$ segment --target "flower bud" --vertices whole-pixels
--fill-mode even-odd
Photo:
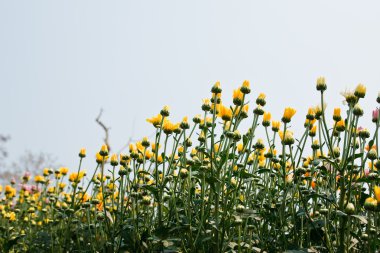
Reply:
[[[247,80],[245,80],[240,88],[240,91],[244,94],[249,94],[251,91],[250,86],[250,82]]]
[[[108,146],[105,144],[103,144],[99,153],[102,157],[103,155],[103,157],[108,156]]]
[[[369,133],[368,129],[361,129],[359,132],[359,137],[363,139],[366,139],[370,137],[370,131]]]
[[[326,90],[327,88],[326,81],[325,83],[325,78],[323,77],[319,77],[317,80],[316,88],[317,90],[322,92]]]
[[[113,154],[111,157],[111,165],[113,166],[117,166],[118,164],[118,158],[116,154]]]
[[[356,104],[353,109],[353,113],[354,115],[359,117],[363,115],[364,111],[363,113],[363,110],[359,104]]]
[[[266,102],[266,95],[264,93],[260,93],[257,99],[256,100],[256,104],[261,106],[265,106]]]
[[[340,148],[337,146],[333,148],[333,151],[334,157],[339,157],[340,155]]]
[[[354,95],[359,98],[364,98],[366,93],[366,87],[362,84],[358,84],[354,92]]]
[[[161,109],[160,114],[164,117],[168,117],[170,113],[169,110],[170,110],[169,106],[165,105],[167,106],[164,106],[162,110]]]
[[[245,210],[244,206],[239,204],[238,206],[237,204],[236,210],[239,214],[240,213],[244,212],[244,208]]]
[[[184,179],[188,177],[188,170],[184,168],[183,167],[180,171],[180,176],[183,180]]]
[[[120,176],[124,176],[128,174],[128,172],[126,168],[122,166],[120,166],[118,173]]]
[[[239,141],[241,138],[240,132],[237,130],[236,129],[233,133],[233,137],[234,141]]]
[[[370,149],[367,154],[368,159],[372,161],[376,159],[377,159],[377,153],[375,149]]]
[[[334,108],[333,118],[334,122],[335,120],[336,122],[341,120],[341,108]]]
[[[379,117],[379,113],[380,109],[377,108],[376,110],[373,110],[372,115],[372,122],[376,123],[377,122]]]
[[[279,121],[272,121],[272,131],[274,132],[278,132],[281,124]]]
[[[351,215],[355,213],[355,208],[354,204],[350,202],[350,203],[347,204],[345,209],[345,213],[348,213],[346,214]]]
[[[371,197],[369,197],[365,200],[364,207],[365,209],[371,211],[375,210],[376,209],[378,202],[377,204],[377,200]]]
[[[242,105],[243,101],[244,94],[239,90],[241,89],[235,89],[233,92],[233,104],[238,106]]]
[[[204,111],[210,111],[211,107],[211,104],[209,99],[203,99],[203,103],[201,109]]]
[[[336,131],[341,132],[343,132],[345,129],[345,122],[342,120],[341,120],[337,122],[336,125]]]
[[[211,90],[212,93],[217,94],[221,93],[222,91],[220,84],[220,83],[218,80],[213,86]]]
[[[258,105],[253,111],[254,114],[259,115],[263,115],[264,113],[264,111],[260,105]]]
[[[82,158],[86,157],[86,149],[84,148],[82,148],[79,153],[79,157]]]
[[[319,149],[320,147],[318,140],[316,140],[318,139],[314,140],[311,146],[312,149],[315,150]]]
[[[151,201],[151,197],[147,195],[145,196],[143,196],[141,202],[143,204],[147,206],[150,205]]]

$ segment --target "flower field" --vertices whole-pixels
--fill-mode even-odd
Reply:
[[[87,156],[85,148],[79,151],[79,168],[46,168],[34,178],[27,172],[18,179],[0,187],[0,252],[222,252],[378,252],[380,248],[380,205],[379,112],[380,95],[370,96],[374,101],[371,131],[359,126],[363,111],[359,104],[366,94],[366,87],[360,84],[352,91],[343,92],[345,103],[342,108],[326,109],[324,98],[327,87],[324,77],[319,77],[315,87],[320,96],[320,104],[307,110],[302,133],[292,133],[291,121],[297,110],[285,107],[282,119],[272,120],[270,112],[265,111],[266,99],[265,94],[252,95],[249,80],[233,91],[233,105],[223,104],[221,87],[218,81],[211,89],[211,93],[200,106],[200,114],[190,119],[185,116],[181,122],[173,123],[170,119],[170,109],[166,105],[156,116],[146,119],[156,132],[152,140],[145,137],[138,142],[129,145],[129,152],[124,154],[110,154],[107,145],[103,145],[97,154]],[[96,156],[97,166],[89,176],[81,167],[82,160]],[[248,120],[250,127],[245,130],[240,124]]]

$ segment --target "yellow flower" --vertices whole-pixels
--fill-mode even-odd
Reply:
[[[44,177],[45,176],[51,175],[50,174],[49,170],[50,172],[49,168],[44,168],[43,173]]]
[[[162,121],[162,116],[161,114],[157,114],[156,116],[146,119],[146,121],[152,124],[153,124],[154,127],[158,128],[160,125]]]
[[[378,202],[380,202],[380,187],[376,185],[375,187],[374,185],[374,191],[375,197]]]
[[[59,168],[59,172],[63,175],[66,175],[67,174],[69,169],[66,167],[63,167]]]
[[[58,187],[62,190],[65,188],[66,184],[62,182],[60,183],[59,183]]]
[[[79,153],[79,157],[84,158],[86,155],[86,149],[85,148],[81,148]]]
[[[183,116],[182,122],[180,124],[181,129],[189,129],[190,125],[189,127],[188,118],[186,115],[184,118]]]
[[[221,144],[218,143],[214,144],[214,152],[219,152],[220,145]],[[196,151],[194,148],[195,152],[196,154]]]
[[[294,108],[288,107],[286,109],[285,107],[284,113],[282,119],[282,120],[284,123],[288,123],[290,122],[292,117],[295,115],[296,111]]]
[[[181,154],[184,152],[184,147],[183,146],[179,146],[177,149],[177,151],[180,155]]]
[[[375,210],[378,204],[378,201],[375,199],[371,197],[368,197],[365,201],[364,205],[365,209],[373,211],[371,210]]]
[[[157,147],[156,143],[151,143],[151,148],[154,153],[156,151],[156,147]],[[161,146],[159,143],[158,147],[158,151],[159,150]]]
[[[211,106],[211,110],[210,108],[211,112],[214,112],[215,110],[216,115],[219,113],[220,109],[220,104],[218,104],[212,103]]]
[[[169,116],[170,112],[168,111],[170,111],[170,107],[166,105],[165,105],[161,111],[160,110],[160,114],[164,117],[165,117]]]
[[[101,149],[99,153],[100,155],[104,157],[107,156],[108,156],[108,146],[105,144],[104,143],[101,147]]]
[[[220,81],[217,81],[213,86],[211,90],[212,93],[217,94],[221,93],[222,91],[220,83]]]
[[[269,112],[265,112],[263,115],[263,119],[262,123],[264,127],[268,127],[270,125],[271,117],[271,113]]]
[[[111,157],[111,165],[113,166],[117,166],[119,162],[118,160],[118,156],[115,154],[114,153]]]
[[[138,141],[136,143],[136,147],[138,151],[142,153],[143,152],[145,148],[142,144],[142,142]]]
[[[241,92],[240,89],[235,89],[233,92],[233,103],[236,105],[241,105],[243,101],[244,93]]]
[[[243,152],[243,143],[238,143],[236,146],[237,150],[239,153]]]
[[[232,110],[229,108],[223,105],[220,105],[219,116],[220,117],[225,121],[230,121],[232,118]]]
[[[314,137],[316,135],[317,127],[316,125],[313,125],[309,133],[309,136]]]
[[[157,160],[158,163],[162,163],[163,162],[163,158],[162,155],[158,155]]]
[[[102,163],[103,162],[103,158],[105,163],[106,162],[108,158],[108,156],[104,156],[100,155],[99,151],[97,154],[96,152],[96,162],[98,163]]]
[[[45,182],[45,178],[41,175],[37,175],[36,177],[35,175],[35,182],[38,183],[44,183]]]
[[[6,213],[5,217],[11,221],[15,221],[16,220],[16,216],[15,212],[10,212]]]
[[[202,100],[203,101],[202,106],[202,110],[207,111],[209,111],[211,108],[211,104],[210,99],[207,98]]]
[[[85,176],[85,172],[84,171],[80,171],[79,174],[76,172],[71,173],[69,177],[69,181],[71,182],[75,182],[76,183],[80,182],[81,179]]]
[[[240,91],[245,94],[249,94],[251,90],[250,87],[250,82],[247,80],[245,80],[240,88]]]
[[[249,106],[250,105],[246,104],[242,107],[242,113],[243,113],[248,116]]]
[[[279,131],[279,135],[281,140],[285,145],[289,145],[294,143],[293,132],[289,130],[286,130],[285,135],[284,135],[283,131]]]
[[[145,154],[145,158],[148,160],[150,160],[153,155],[153,152],[149,150],[146,150]]]
[[[266,95],[264,93],[260,93],[257,99],[256,100],[256,104],[258,105],[265,106],[266,102]]]
[[[319,77],[317,80],[317,82],[316,87],[318,91],[323,91],[327,89],[327,84],[326,86],[325,78],[323,77]]]
[[[307,119],[306,118],[304,125],[305,129],[307,127],[312,127],[316,121],[316,119],[311,120]]]
[[[345,124],[344,120],[341,119],[341,120],[336,123],[336,130],[340,132],[344,131],[345,129]]]
[[[163,128],[164,133],[168,135],[172,133],[178,129],[179,129],[179,123],[175,124],[171,122],[168,120],[166,121],[165,121],[162,128]]]
[[[272,121],[272,130],[275,132],[279,131],[281,125],[280,121]]]
[[[49,187],[48,189],[48,193],[54,193],[55,191],[55,187]]]
[[[355,90],[354,95],[358,97],[359,98],[364,98],[366,93],[366,88],[363,84],[359,83],[361,84],[358,84]]]
[[[310,107],[309,109],[308,107],[308,112],[306,118],[310,120],[313,120],[315,116],[315,113],[314,108]]]
[[[340,121],[341,119],[341,108],[337,107],[339,108],[334,108],[334,110],[333,117],[334,121]]]

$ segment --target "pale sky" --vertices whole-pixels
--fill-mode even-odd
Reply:
[[[302,128],[307,108],[318,104],[320,98],[315,90],[315,81],[318,76],[326,76],[328,110],[330,114],[335,106],[342,106],[342,98],[339,92],[363,82],[367,87],[367,96],[362,103],[365,113],[363,124],[372,129],[370,123],[371,111],[378,105],[375,101],[380,87],[380,1],[208,1],[93,1],[10,1],[0,0],[0,85],[1,89],[0,112],[2,116],[0,134],[10,134],[12,138],[7,145],[11,160],[15,160],[26,150],[51,153],[57,156],[59,163],[75,169],[78,163],[77,155],[81,147],[86,147],[91,161],[86,161],[85,167],[92,168],[94,155],[102,145],[103,131],[94,121],[100,109],[104,109],[103,120],[111,127],[110,142],[116,152],[132,137],[137,139],[150,134],[155,130],[144,120],[158,113],[164,104],[170,106],[174,121],[200,113],[201,99],[210,96],[210,88],[215,81],[221,81],[225,100],[230,102],[232,90],[237,87],[246,79],[251,80],[252,92],[249,99],[253,102],[261,91],[267,94],[267,109],[279,120],[285,106],[294,106],[298,111],[291,125],[297,125],[296,130]],[[296,131],[296,135],[302,135],[301,131]]]

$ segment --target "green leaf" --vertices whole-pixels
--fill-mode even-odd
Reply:
[[[241,178],[245,179],[249,178],[253,178],[255,176],[253,174],[249,173],[244,170],[243,169],[240,173]]]
[[[356,160],[357,158],[361,158],[363,155],[363,153],[357,153],[359,154],[355,154],[349,157],[348,158],[346,162],[346,164],[350,163],[352,161]]]
[[[356,218],[363,224],[367,224],[368,222],[367,217],[359,215],[352,215],[350,216]]]
[[[264,168],[263,169],[259,169],[257,172],[257,173],[262,174],[263,173],[270,172],[270,169]]]

